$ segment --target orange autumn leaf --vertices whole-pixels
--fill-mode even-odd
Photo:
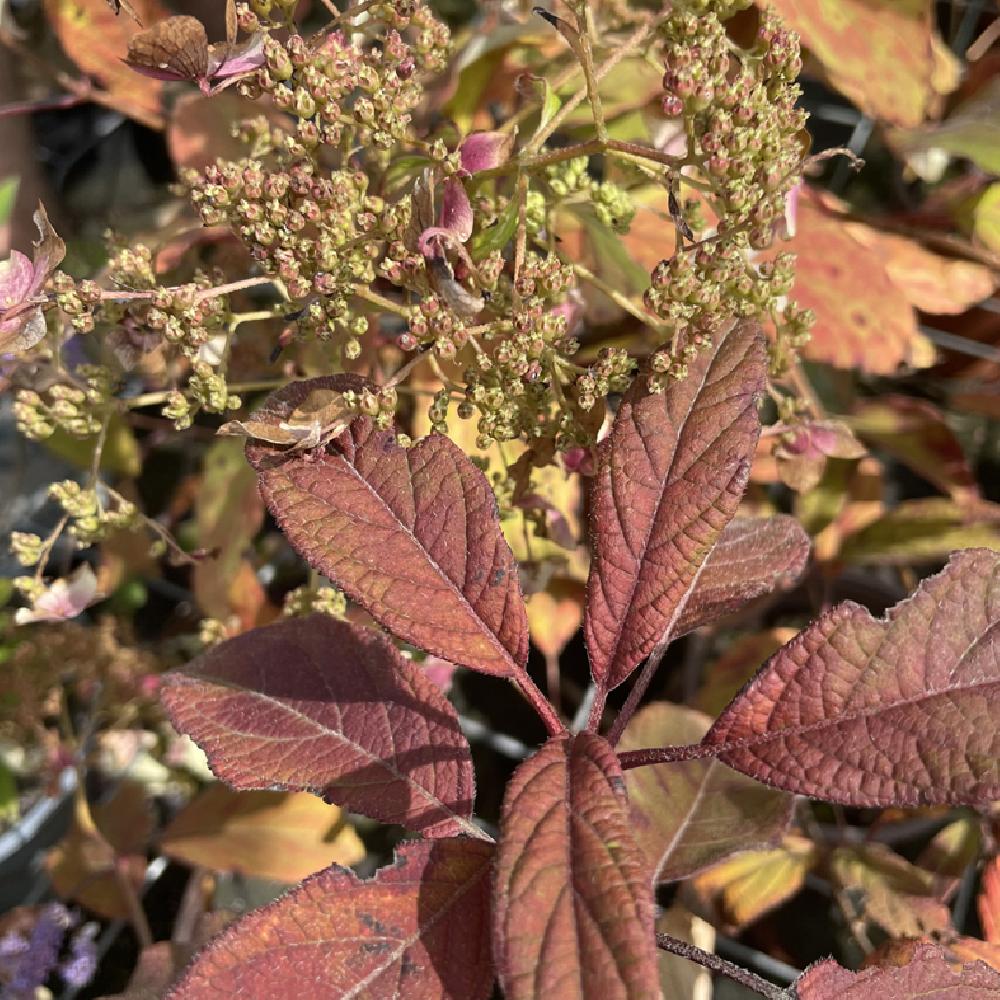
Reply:
[[[941,96],[950,92],[958,84],[958,64],[937,34],[933,20],[933,4],[928,0],[769,0],[787,26],[799,34],[803,44],[821,64],[829,82],[867,114],[888,123],[914,126],[934,112]]]
[[[918,328],[915,313],[908,298],[888,273],[881,253],[858,242],[848,224],[828,209],[820,195],[804,187],[798,201],[796,237],[783,247],[797,255],[797,273],[792,296],[801,307],[811,309],[817,315],[811,338],[803,353],[806,358],[844,368],[857,368],[871,374],[894,374],[901,366],[926,367],[933,362],[933,348]]]
[[[133,20],[117,16],[104,0],[45,0],[45,9],[50,23],[66,55],[84,73],[94,78],[112,95],[119,110],[152,127],[162,127],[160,100],[163,85],[161,81],[141,76],[124,63],[129,38],[140,30]],[[148,26],[165,17],[166,13],[157,0],[135,0],[134,5],[143,23]]]

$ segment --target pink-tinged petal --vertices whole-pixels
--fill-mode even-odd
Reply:
[[[83,564],[67,579],[59,579],[49,586],[34,602],[31,608],[18,609],[15,616],[15,623],[22,624],[44,621],[58,621],[74,618],[97,600],[97,579],[89,565]]]
[[[454,240],[454,235],[448,230],[439,226],[426,228],[418,237],[418,248],[425,258],[437,258],[443,256],[443,247]]]
[[[444,693],[448,693],[451,688],[454,674],[458,667],[450,661],[440,657],[431,655],[427,657],[420,665],[425,676],[430,680]]]
[[[211,80],[223,79],[252,72],[264,64],[265,58],[263,33],[258,33],[246,42],[233,48],[222,60],[217,62],[213,52],[208,75]]]
[[[449,178],[445,180],[440,221],[440,226],[450,232],[459,242],[464,243],[468,240],[472,233],[473,223],[473,214],[470,200],[461,181],[456,178]]]
[[[23,302],[28,296],[34,277],[34,268],[28,257],[17,250],[13,250],[8,260],[0,264],[0,310],[8,309]]]
[[[508,161],[513,145],[513,135],[501,132],[479,132],[470,134],[459,147],[461,170],[468,175],[500,166]]]

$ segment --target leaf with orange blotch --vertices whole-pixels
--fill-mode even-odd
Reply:
[[[242,558],[263,522],[263,506],[256,488],[256,476],[245,462],[243,442],[224,438],[213,443],[204,456],[202,477],[195,501],[195,517],[200,545],[213,553],[213,557],[197,561],[193,574],[193,591],[201,609],[208,616],[225,621],[234,610],[230,591],[245,563]],[[244,620],[243,627],[250,627],[254,622]]]
[[[876,923],[892,937],[916,937],[949,930],[951,926],[950,912],[947,906],[933,896],[935,881],[931,874],[910,863],[883,844],[873,843],[856,846],[835,848],[828,859],[831,878],[840,889],[849,891],[858,912]]]
[[[130,37],[135,34],[136,25],[116,15],[107,5],[106,0],[45,0],[44,5],[48,19],[65,53],[82,71],[98,80],[112,95],[119,110],[154,128],[161,128],[161,81],[139,76],[124,63]],[[164,18],[167,14],[157,0],[131,0],[142,24],[151,25]]]
[[[656,882],[667,882],[685,878],[736,852],[775,842],[789,825],[794,799],[787,794],[770,789],[714,760],[708,759],[661,764],[628,770],[624,775],[632,809],[634,835],[648,858]],[[699,742],[711,725],[711,719],[694,710],[664,702],[656,702],[645,707],[630,720],[619,743],[618,751],[670,744],[682,745]]]
[[[798,201],[796,234],[783,248],[797,255],[796,275],[792,296],[800,307],[811,309],[817,318],[809,342],[803,349],[803,357],[843,368],[858,368],[870,374],[894,374],[900,366],[925,367],[934,362],[933,347],[919,330],[914,310],[904,293],[890,278],[880,253],[859,243],[851,234],[848,224],[825,207],[819,194],[804,186]]]
[[[174,725],[201,745],[216,776],[240,789],[275,788],[313,791],[348,809],[436,837],[462,832],[480,835],[471,822],[474,782],[470,751],[452,706],[422,669],[404,658],[382,634],[320,614],[286,620],[243,634],[210,649],[182,671],[164,675],[160,696]]]
[[[876,398],[862,402],[850,422],[855,432],[870,444],[887,452],[960,504],[978,499],[980,494],[976,478],[965,455],[962,445],[947,423],[944,413],[928,401],[898,394],[881,394]]]
[[[273,1000],[292,1000],[308,987],[319,997],[376,1000],[403,996],[417,1000],[486,1000],[494,983],[494,973],[490,957],[490,909],[489,888],[493,847],[479,840],[461,839],[406,842],[397,849],[395,864],[381,869],[368,881],[336,866],[314,875],[282,897],[230,925],[201,951],[178,984],[168,994],[169,1000],[214,1000],[221,996],[267,997]]]
[[[648,391],[646,378],[637,378],[621,403],[610,433],[601,445],[591,513],[593,556],[588,584],[585,627],[593,677],[606,690],[620,685],[640,662],[683,621],[687,606],[716,542],[735,513],[745,487],[760,427],[755,401],[765,385],[764,344],[757,325],[746,321],[729,325],[690,365],[688,376],[657,395]]]
[[[693,878],[689,885],[696,898],[705,902],[712,901],[721,922],[736,928],[743,927],[792,897],[802,888],[806,876],[817,860],[817,849],[811,841],[803,837],[787,835],[777,847],[738,853]]]
[[[784,514],[767,518],[735,518],[723,531],[703,566],[694,589],[671,634],[674,639],[738,610],[756,598],[787,588],[795,583],[803,571],[810,552],[809,538],[795,519]]]
[[[511,677],[523,674],[528,650],[528,626],[515,560],[500,530],[496,499],[484,475],[452,441],[434,433],[409,448],[400,447],[392,430],[378,431],[369,417],[361,417],[327,447],[308,454],[283,452],[262,442],[249,442],[246,455],[258,473],[262,496],[291,544],[307,561],[400,638],[438,656],[488,674]],[[281,422],[313,388],[348,389],[349,375],[297,382],[271,395],[256,418]]]
[[[879,230],[861,223],[847,223],[847,230],[853,238],[879,254],[889,277],[915,308],[932,315],[957,315],[990,296],[997,286],[997,279],[992,269],[983,264],[942,256],[929,250],[913,239]]]
[[[932,996],[937,1000],[994,1000],[1000,993],[1000,973],[979,960],[960,965],[950,963],[946,952],[937,944],[921,943],[909,963],[902,966],[891,963],[883,967],[872,967],[856,973],[842,967],[832,959],[826,959],[810,967],[794,984],[795,995],[801,1000],[910,1000]]]
[[[153,827],[151,807],[144,787],[133,781],[123,781],[110,799],[91,808],[81,798],[76,799],[73,823],[65,837],[47,856],[46,865],[54,889],[61,898],[75,901],[105,918],[129,920],[133,912],[122,883],[127,882],[135,892],[141,887],[146,869],[145,849]]]
[[[981,890],[977,903],[979,916],[984,938],[989,942],[1000,946],[1000,857],[995,857],[986,864],[983,870],[981,880]]]
[[[193,866],[292,883],[332,864],[353,865],[365,857],[365,848],[354,828],[346,823],[340,809],[307,792],[235,791],[218,782],[210,785],[177,814],[160,837],[160,849],[168,856]]]
[[[994,721],[1000,712],[1000,671],[996,645],[1000,639],[1000,554],[975,548],[955,554],[941,573],[924,581],[914,594],[878,620],[852,601],[834,607],[777,653],[721,715],[703,741],[721,761],[763,782],[794,792],[854,806],[949,804],[982,805],[1000,796],[1000,731]]]
[[[865,113],[891,124],[916,126],[934,111],[942,95],[952,91],[959,81],[958,64],[936,32],[931,0],[770,0],[785,25],[799,34],[803,44],[820,62],[832,85],[857,105]]]
[[[568,1000],[643,1000],[660,995],[653,933],[654,903],[648,867],[632,833],[624,780],[614,751],[604,739],[590,732],[552,739],[519,767],[508,785],[503,806],[495,879],[495,956],[506,1000],[539,1000],[550,997]]]
[[[582,622],[585,591],[583,584],[576,580],[568,578],[557,578],[550,581],[545,590],[531,595],[527,602],[527,611],[531,640],[545,656],[559,656],[578,630]]]

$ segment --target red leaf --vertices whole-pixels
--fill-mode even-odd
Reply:
[[[175,727],[191,736],[205,751],[215,774],[237,789],[314,790],[332,802],[387,823],[399,823],[430,836],[446,836],[461,832],[482,835],[470,822],[475,782],[469,748],[452,707],[434,683],[378,633],[319,614],[252,630],[210,649],[183,670],[165,676],[161,696]]]
[[[836,606],[775,654],[718,719],[704,739],[721,761],[759,780],[793,792],[855,806],[950,804],[984,804],[1000,796],[1000,727],[1000,554],[973,548],[954,555],[945,570],[922,583],[914,595],[891,610],[881,622],[850,601]]]
[[[648,1000],[659,995],[657,960],[653,934],[654,907],[650,875],[631,831],[622,773],[609,743],[594,734],[583,733],[553,740],[519,767],[508,786],[502,814],[502,834],[497,858],[495,946],[500,977],[507,1000]]]
[[[514,558],[501,532],[495,498],[482,472],[448,439],[434,433],[407,450],[397,445],[393,431],[377,431],[369,418],[360,418],[325,451],[288,453],[256,442],[248,446],[248,458],[258,471],[262,495],[292,545],[313,565],[396,635],[436,655],[483,672],[503,676],[522,674],[528,651],[528,626]],[[265,408],[270,417],[294,409],[304,390],[291,387],[273,395]]]
[[[173,1000],[216,1000],[220,997],[242,997],[248,1000],[298,1000],[305,993],[324,1000],[349,997],[353,1000],[486,1000],[495,978],[489,954],[489,875],[493,852],[490,844],[464,839],[409,842],[398,848],[396,862],[366,881],[336,865],[310,878],[284,896],[227,927],[200,954],[168,996]]]
[[[1000,993],[1000,973],[980,961],[967,963],[957,968],[946,961],[944,952],[936,945],[921,944],[910,962],[904,965],[870,968],[858,973],[847,971],[830,958],[809,968],[795,983],[795,994],[799,1000],[916,1000],[921,997],[933,997],[938,1000],[994,1000]]]
[[[673,639],[737,610],[753,599],[793,584],[802,573],[810,551],[810,539],[795,519],[784,514],[762,519],[736,518],[725,528],[699,574],[696,586],[671,633]]]
[[[621,684],[635,668],[678,624],[714,544],[734,514],[745,487],[759,431],[756,398],[764,385],[766,366],[763,341],[755,324],[743,321],[728,328],[713,348],[701,353],[691,365],[689,376],[660,394],[649,394],[645,378],[637,378],[624,398],[608,438],[601,447],[593,503],[592,523],[594,554],[588,585],[586,633],[594,680],[609,689]]]

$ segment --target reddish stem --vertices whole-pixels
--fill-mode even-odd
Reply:
[[[644,749],[619,753],[619,761],[623,770],[656,764],[686,761],[716,756],[721,748],[698,743],[694,744]]]
[[[793,995],[788,991],[769,982],[761,977],[714,954],[663,933],[656,933],[656,943],[659,948],[694,962],[713,972],[727,977],[769,1000],[788,1000]]]
[[[526,672],[521,672],[514,679],[517,686],[526,699],[530,703],[545,725],[549,735],[554,737],[566,734],[566,729],[555,708]]]

